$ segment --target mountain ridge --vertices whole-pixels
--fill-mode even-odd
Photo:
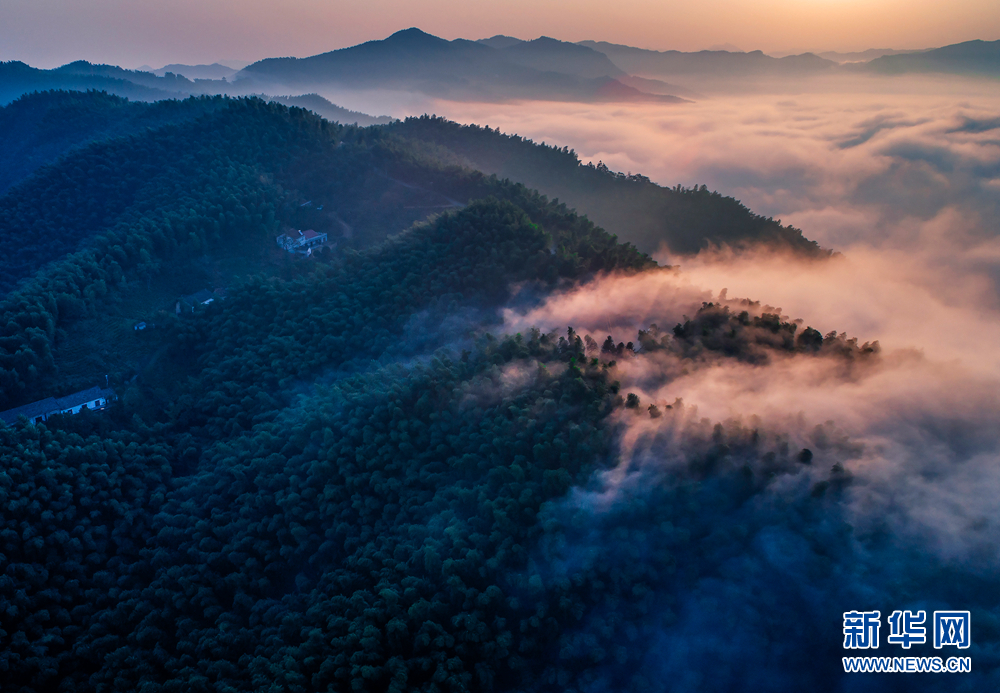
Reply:
[[[577,45],[544,37],[531,42],[518,42],[498,50],[484,43],[459,39],[448,41],[414,28],[398,31],[387,38],[303,58],[269,58],[249,65],[232,78],[237,85],[245,80],[253,84],[282,83],[309,90],[330,86],[416,90],[432,96],[462,100],[505,100],[523,98],[578,101],[649,101],[665,103],[682,103],[682,99],[669,95],[649,94],[615,80],[615,76],[625,75],[607,56]]]
[[[879,57],[861,66],[864,70],[882,74],[927,73],[944,73],[994,77],[1000,76],[1000,40],[986,41],[977,39],[929,50]]]
[[[643,49],[600,41],[585,40],[577,43],[607,55],[616,65],[630,74],[643,77],[658,76],[676,76],[713,75],[730,77],[771,75],[776,76],[788,76],[808,74],[816,74],[830,70],[837,64],[811,53],[775,58],[758,50],[742,53],[726,51],[709,51],[685,52],[673,50],[661,51]]]

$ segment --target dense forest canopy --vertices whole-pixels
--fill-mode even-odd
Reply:
[[[197,117],[226,103],[222,97],[193,98],[181,101],[163,100],[150,103],[129,100],[100,91],[49,91],[24,95],[0,110],[0,193],[44,164],[51,163],[70,150],[93,141],[122,136]]]
[[[668,190],[581,165],[571,153],[433,119],[368,129],[330,123],[308,112],[256,99],[182,101],[177,116],[129,110],[120,100],[53,95],[47,117],[106,108],[110,124],[167,120],[107,138],[99,117],[66,138],[62,155],[13,185],[1,199],[0,407],[88,386],[107,375],[119,398],[108,410],[0,426],[0,678],[4,691],[496,691],[839,690],[841,603],[908,603],[915,586],[931,589],[939,605],[973,609],[975,672],[955,690],[983,690],[996,682],[998,605],[991,571],[971,572],[874,530],[854,531],[845,506],[861,445],[827,422],[805,434],[755,420],[710,421],[682,401],[653,400],[626,385],[632,372],[665,385],[697,369],[804,363],[846,383],[884,367],[880,348],[834,332],[824,334],[747,301],[705,301],[680,323],[606,335],[534,328],[504,335],[503,308],[531,306],[597,279],[670,272],[575,211],[519,183],[468,167],[475,153],[493,149],[531,171],[612,195],[636,185],[669,220],[689,219],[705,233],[682,240],[695,250],[728,237],[705,237],[722,219],[747,224],[731,241],[791,232],[707,191]],[[326,231],[332,241],[308,257],[278,249],[274,236],[292,227]],[[855,679],[865,690],[932,690],[933,681]],[[176,311],[181,295],[218,288],[217,301]],[[52,245],[33,241],[32,229],[44,229]]]
[[[281,227],[314,228],[333,236],[337,252],[368,247],[424,218],[490,195],[514,201],[541,223],[569,214],[567,209],[507,180],[497,180],[425,146],[431,135],[385,127],[361,128],[332,124],[305,111],[259,101],[204,98],[158,104],[134,104],[100,94],[59,93],[24,98],[0,112],[17,129],[31,135],[22,146],[24,160],[62,157],[25,179],[0,198],[0,217],[6,231],[1,239],[0,288],[8,317],[0,341],[0,406],[19,404],[56,389],[87,386],[89,381],[109,374],[119,380],[133,376],[155,353],[155,340],[122,354],[94,342],[93,334],[147,318],[202,286],[152,288],[152,280],[176,274],[204,253],[226,256],[250,253],[239,274],[279,271],[282,263],[267,254]],[[507,143],[526,167],[555,168],[552,179],[577,176],[598,186],[593,201],[637,186],[652,195],[652,209],[664,222],[660,242],[685,245],[692,251],[716,243],[771,242],[781,226],[755,216],[733,200],[703,190],[675,191],[582,166],[568,152],[434,119],[407,122],[440,133],[470,133]],[[143,307],[123,308],[121,298],[145,283],[151,293]],[[816,246],[788,230],[789,244],[816,253]],[[216,286],[236,278],[231,271],[212,267]],[[591,240],[595,244],[599,231],[587,221],[573,217]],[[64,138],[49,137],[63,118],[71,123]],[[744,229],[721,239],[715,230],[740,227]],[[100,134],[117,127],[120,137],[100,140]],[[108,324],[115,305],[120,317],[116,327]],[[675,229],[685,229],[683,240],[671,236]]]

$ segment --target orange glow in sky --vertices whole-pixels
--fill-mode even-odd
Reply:
[[[272,56],[307,56],[383,37],[412,25],[445,38],[481,38],[500,33],[528,39],[544,35],[571,41],[594,39],[658,49],[699,50],[722,44],[780,53],[829,50],[850,51],[871,48],[929,48],[977,38],[991,41],[1000,38],[1000,4],[994,0],[851,0],[705,0],[677,2],[658,0],[508,0],[486,3],[451,0],[368,0],[364,3],[333,0],[176,0],[167,3],[142,0],[0,0],[0,60],[22,60],[38,67],[53,67],[78,58],[133,67],[143,64],[158,66],[171,62],[197,63],[228,59],[249,61]]]

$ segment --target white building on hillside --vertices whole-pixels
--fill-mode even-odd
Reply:
[[[50,416],[57,414],[77,414],[84,409],[101,410],[105,408],[109,402],[115,398],[114,390],[95,387],[59,398],[48,398],[6,411],[0,412],[0,420],[8,424],[15,424],[19,417],[23,416],[31,423],[36,423],[44,421]]]
[[[312,229],[303,231],[301,230],[291,230],[277,237],[276,241],[279,246],[291,252],[296,252],[305,251],[310,248],[321,245],[327,242],[328,237],[327,233],[318,233]]]

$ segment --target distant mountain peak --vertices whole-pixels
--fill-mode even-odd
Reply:
[[[745,52],[743,49],[731,43],[724,43],[710,46],[707,50],[712,51],[722,51],[736,53],[741,53]]]
[[[68,63],[55,69],[66,71],[83,69],[87,69],[98,66],[87,61],[81,59]]]
[[[498,49],[504,49],[524,42],[523,40],[513,37],[499,34],[492,37],[484,39],[480,39],[476,42]]]
[[[382,41],[384,43],[402,45],[408,44],[413,45],[427,45],[431,44],[438,45],[450,43],[445,39],[435,36],[415,27],[411,27],[394,33]]]

